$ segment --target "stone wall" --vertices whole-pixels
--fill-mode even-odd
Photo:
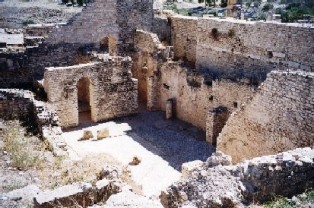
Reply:
[[[11,88],[24,86],[29,85],[30,85],[32,78],[30,74],[26,68],[28,63],[28,59],[23,52],[13,52],[11,53],[0,53],[0,88],[6,88],[11,87]]]
[[[89,61],[88,52],[95,50],[99,50],[103,52],[110,52],[101,50],[101,42],[108,37],[113,38],[117,44],[117,53],[121,55],[129,55],[133,50],[134,42],[133,44],[135,29],[142,29],[150,31],[153,24],[153,0],[110,0],[106,1],[102,0],[96,0],[86,6],[83,11],[72,18],[67,25],[58,28],[49,34],[49,36],[39,48],[27,50],[30,57],[30,63],[29,67],[35,75],[36,79],[42,79],[45,67],[67,66],[82,63],[86,63]]]
[[[153,21],[152,32],[156,34],[161,42],[163,42],[164,45],[170,45],[171,41],[171,26],[170,19],[166,17],[162,16],[158,16],[156,14]]]
[[[181,17],[171,17],[171,45],[174,46],[174,56],[175,60],[181,59],[186,62],[193,67],[194,67],[197,59],[196,54],[197,41],[198,25],[198,19],[193,17],[189,18]]]
[[[277,196],[291,197],[296,194],[300,194],[310,189],[314,186],[314,177],[313,173],[314,169],[313,163],[314,155],[314,150],[309,148],[298,148],[294,150],[280,153],[276,155],[269,155],[248,160],[236,165],[232,165],[231,157],[220,152],[215,153],[204,162],[198,161],[182,164],[183,177],[180,181],[173,184],[164,192],[160,196],[162,204],[167,208],[185,207],[245,207],[250,205],[275,199]]]
[[[129,57],[124,58],[120,57],[111,57],[109,56],[103,60],[104,61],[67,67],[47,68],[44,77],[44,88],[47,93],[49,102],[55,106],[58,115],[62,126],[65,127],[75,126],[79,124],[78,101],[78,81],[85,77],[90,81],[89,90],[90,98],[89,103],[91,110],[91,120],[95,122],[112,118],[131,114],[137,112],[138,103],[137,90],[137,80],[133,79],[130,72],[132,62]]]
[[[261,89],[252,100],[248,104],[243,106],[229,118],[218,139],[218,144],[217,149],[232,156],[235,162],[257,156],[276,153],[282,151],[293,149],[297,147],[314,146],[314,74],[303,72],[286,72],[274,71],[269,73],[265,82],[261,85]]]
[[[137,52],[132,56],[133,62],[132,69],[132,73],[135,78],[139,80],[139,84],[138,89],[140,102],[144,103],[151,102],[147,100],[148,91],[148,85],[147,81],[148,77],[154,76],[154,72],[156,74],[159,62],[163,62],[165,54],[166,48],[161,43],[157,35],[155,34],[140,30],[137,30],[134,41],[135,43],[135,47]]]
[[[265,79],[267,73],[274,69],[300,69],[306,71],[314,71],[314,57],[313,48],[311,44],[314,40],[314,29],[303,27],[293,24],[287,24],[256,22],[236,21],[215,18],[207,19],[203,18],[171,16],[172,30],[172,43],[174,47],[175,57],[190,60],[195,60],[195,65],[198,70],[205,71],[213,76],[234,79],[248,79],[248,81],[259,83]]]
[[[198,73],[191,71],[177,63],[166,63],[160,67],[159,92],[160,96],[159,100],[161,109],[165,112],[167,99],[172,99],[175,101],[174,108],[175,114],[178,118],[188,122],[206,131],[206,123],[208,112],[220,106],[227,108],[227,111],[232,112],[238,108],[233,103],[242,103],[247,101],[252,95],[253,97],[255,91],[253,86],[251,86],[226,80],[218,80],[214,81],[210,79],[209,83],[204,76]]]
[[[208,112],[219,106],[227,107],[229,113],[237,109],[240,104],[247,101],[255,92],[255,87],[242,83],[232,82],[229,80],[213,80],[213,79],[182,65],[182,62],[176,62],[172,61],[172,52],[171,47],[163,46],[158,39],[157,35],[147,32],[141,31],[137,31],[135,38],[137,53],[133,58],[134,62],[132,70],[134,77],[139,80],[139,96],[142,102],[145,103],[149,110],[166,110],[166,101],[171,98],[174,102],[174,114],[179,118],[205,130],[207,125],[206,123]]]

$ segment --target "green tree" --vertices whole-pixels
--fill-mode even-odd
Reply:
[[[262,9],[262,11],[266,12],[274,8],[273,4],[268,3],[264,5]]]

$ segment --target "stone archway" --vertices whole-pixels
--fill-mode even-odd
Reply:
[[[78,113],[78,120],[79,124],[92,122],[93,109],[92,104],[92,84],[90,79],[86,77],[82,77],[77,83],[77,93]]]

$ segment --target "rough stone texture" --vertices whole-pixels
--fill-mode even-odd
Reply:
[[[88,140],[94,137],[92,131],[88,130],[84,130],[83,133],[82,140]]]
[[[156,73],[158,65],[158,62],[162,62],[162,60],[165,60],[166,47],[162,45],[157,35],[152,33],[146,32],[141,30],[137,30],[135,37],[135,44],[137,52],[133,57],[133,61],[132,72],[133,76],[139,80],[139,84],[138,89],[140,101],[144,103],[149,103],[150,108],[156,107],[158,110],[158,107],[154,106],[154,101],[151,100],[157,96],[152,94],[148,95],[148,93],[153,93],[148,90],[148,86],[153,87],[154,83],[154,73]],[[146,97],[150,96],[149,99]]]
[[[153,33],[157,34],[157,35],[161,42],[162,42],[166,45],[170,45],[171,39],[171,26],[170,19],[166,18],[168,17],[159,16],[155,15],[153,22],[152,31]]]
[[[173,102],[170,98],[168,101],[167,99],[166,106],[166,119],[171,119],[173,116],[174,115]]]
[[[44,102],[36,100],[32,92],[24,90],[10,89],[0,89],[0,118],[5,120],[9,120],[18,119],[27,124],[28,130],[34,133],[47,140],[51,146],[53,151],[54,155],[62,155],[67,154],[63,151],[65,147],[61,144],[64,144],[63,139],[60,135],[62,134],[58,117],[52,106]]]
[[[196,68],[200,70],[204,70],[217,76],[221,76],[236,79],[254,79],[251,81],[257,81],[265,79],[267,73],[275,68],[282,69],[290,68],[293,69],[300,69],[306,71],[314,71],[313,54],[313,47],[310,43],[314,41],[314,28],[301,27],[300,25],[272,23],[255,22],[235,21],[215,18],[208,19],[189,17],[171,17],[172,37],[172,44],[174,47],[175,57],[185,59],[196,64]],[[213,35],[213,28],[217,28],[217,35]]]
[[[99,140],[109,137],[110,133],[109,135],[109,129],[107,128],[103,128],[105,129],[99,130],[97,132],[97,140]]]
[[[217,106],[219,107],[213,108],[213,110],[208,112],[208,115],[206,121],[206,141],[214,145],[218,144],[217,143],[216,139],[227,121],[229,117],[230,113],[226,107],[222,106]]]
[[[63,186],[54,190],[42,192],[37,195],[34,199],[34,207],[41,208],[47,208],[59,206],[65,207],[78,206],[86,207],[94,204],[98,202],[105,201],[113,194],[115,194],[121,191],[119,186],[105,179],[96,182],[95,187],[88,183],[80,183],[69,185]]]
[[[100,43],[106,38],[114,38],[117,43],[118,55],[125,55],[133,50],[133,38],[136,29],[142,29],[150,31],[153,23],[153,0],[112,0],[106,1],[100,0],[96,0],[86,6],[82,12],[71,19],[66,26],[59,28],[55,31],[49,34],[49,38],[39,48],[30,50],[30,64],[29,68],[33,70],[36,77],[42,79],[44,67],[55,66],[67,66],[77,64],[81,54],[86,56],[86,52],[93,49],[98,50],[102,50]]]
[[[267,154],[271,154],[299,147],[314,146],[314,74],[303,72],[286,72],[274,71],[269,73],[267,79],[262,85],[260,90],[252,100],[251,102],[242,107],[229,118],[218,139],[218,144],[217,148],[227,154],[230,154],[235,162],[237,162],[244,158],[248,159],[253,157]]]
[[[314,168],[313,164],[314,154],[314,149],[308,148],[299,148],[292,151],[285,152],[274,155],[265,156],[245,161],[237,165],[231,166],[231,157],[224,155],[220,152],[215,153],[204,163],[191,168],[192,169],[187,176],[171,186],[164,192],[160,196],[162,204],[166,207],[183,207],[187,205],[194,207],[241,207],[252,202],[264,202],[270,200],[279,195],[290,197],[303,192],[314,185]]]
[[[95,122],[112,118],[131,114],[137,112],[138,103],[137,102],[137,80],[131,78],[130,68],[132,63],[129,58],[115,57],[110,57],[107,59],[99,62],[68,67],[50,68],[46,69],[44,80],[44,88],[47,93],[49,102],[55,107],[62,126],[65,127],[75,126],[79,124],[78,83],[82,78],[87,78],[89,81],[89,93],[90,97],[87,102],[91,109],[91,120]]]
[[[20,86],[27,85],[31,82],[31,77],[26,67],[28,63],[28,59],[23,52],[1,53],[0,51],[0,88],[8,88],[8,87],[12,88]]]
[[[189,68],[185,67],[179,62],[173,62],[171,59],[171,52],[170,48],[163,46],[160,42],[155,34],[141,31],[137,31],[135,41],[138,52],[138,56],[134,60],[132,71],[135,78],[139,79],[139,96],[142,102],[146,103],[149,110],[156,110],[160,109],[166,111],[166,103],[168,99],[173,99],[175,112],[177,117],[194,125],[201,128],[206,131],[206,122],[208,111],[221,105],[227,107],[230,112],[235,111],[234,102],[238,105],[247,101],[249,97],[253,96],[255,91],[255,87],[242,83],[232,82],[229,80],[216,80],[193,71]]]
[[[194,67],[197,59],[196,55],[197,39],[198,27],[198,23],[197,18],[174,17],[171,17],[171,43],[174,47],[174,56],[175,60],[182,59],[186,62],[193,67]]]

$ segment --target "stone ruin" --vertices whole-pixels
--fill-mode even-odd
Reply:
[[[284,158],[279,163],[280,152],[291,150],[293,154],[307,154],[314,143],[314,27],[308,28],[296,25],[273,23],[235,21],[226,19],[208,19],[178,16],[171,14],[153,15],[153,0],[112,0],[108,1],[94,0],[65,26],[55,28],[40,46],[30,48],[22,55],[1,55],[1,63],[5,63],[9,60],[20,64],[9,68],[1,67],[0,87],[18,86],[22,83],[29,88],[45,91],[48,102],[34,100],[27,91],[0,89],[0,114],[2,119],[23,118],[33,118],[31,125],[42,135],[53,143],[56,151],[63,148],[63,142],[58,140],[62,128],[73,127],[85,122],[97,122],[136,113],[139,105],[145,106],[148,111],[160,110],[165,111],[167,120],[174,117],[188,122],[206,132],[206,141],[216,146],[217,150],[232,156],[234,164],[246,159],[252,159],[245,165],[232,166],[228,159],[227,166],[218,171],[231,176],[235,185],[245,182],[248,190],[255,189],[247,194],[244,190],[238,190],[234,200],[229,198],[212,202],[216,206],[256,198],[262,201],[269,199],[269,193],[288,195],[299,193],[309,187],[313,187],[313,153],[305,159]],[[177,187],[170,187],[167,194],[162,195],[165,204],[170,207],[178,207],[193,196],[185,190],[185,185]],[[191,183],[199,173],[205,181],[210,178],[206,171],[210,168],[206,162],[205,172],[200,168],[187,176]],[[279,190],[283,184],[279,171],[292,181],[287,193]],[[256,166],[253,158],[267,154],[277,154],[277,156],[268,156]],[[263,177],[272,179],[274,183],[264,187],[265,181],[259,181]],[[288,175],[289,170],[300,174]],[[200,185],[196,183],[190,186],[194,189]],[[205,198],[195,203],[204,203]]]

